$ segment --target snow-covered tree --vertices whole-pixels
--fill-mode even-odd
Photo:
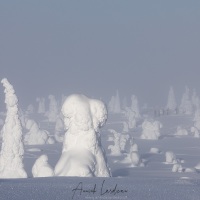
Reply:
[[[121,112],[120,99],[118,89],[116,92],[115,101],[114,108],[113,112],[116,113],[120,113]]]
[[[159,139],[160,135],[160,129],[162,128],[162,124],[158,121],[149,120],[145,120],[142,125],[142,130],[143,128],[142,132],[141,139],[148,139],[155,140]]]
[[[109,149],[111,150],[111,155],[116,156],[117,156],[121,155],[120,140],[120,133],[117,132],[113,129],[109,129],[109,130],[113,135],[113,140],[114,144],[113,145],[109,145],[108,148]]]
[[[67,131],[64,138],[62,154],[55,168],[55,176],[71,176],[94,177],[92,176],[101,177],[107,177],[111,176],[111,174],[107,164],[105,152],[101,144],[100,132],[100,128],[104,125],[107,119],[107,112],[105,104],[101,100],[91,99],[83,95],[75,94],[67,97],[62,107],[62,112],[64,119],[65,128]]]
[[[48,164],[48,159],[47,155],[41,155],[35,162],[33,166],[32,171],[33,177],[50,177],[54,176],[54,172],[52,167]]]
[[[176,112],[177,106],[176,100],[173,87],[171,86],[169,91],[167,104],[166,109],[170,111],[171,112]]]
[[[135,114],[136,119],[139,119],[141,117],[140,114],[138,100],[136,96],[134,95],[132,95],[131,98],[131,110],[136,113]]]
[[[63,117],[60,113],[60,115],[57,119],[55,125],[55,137],[56,141],[61,142],[63,142],[65,130],[64,122]]]
[[[24,149],[22,141],[22,127],[19,119],[18,108],[18,100],[12,85],[8,82],[8,80],[4,78],[1,82],[5,88],[4,92],[5,94],[5,100],[7,111],[6,120],[5,118],[5,123],[2,130],[3,134],[2,135],[2,143],[0,157],[0,178],[24,178],[28,177],[24,169],[23,162]]]
[[[173,164],[177,163],[176,155],[171,151],[167,151],[165,154],[166,162],[168,164]]]
[[[183,136],[188,135],[188,131],[184,128],[180,127],[182,126],[177,126],[177,129],[175,135]]]
[[[131,108],[127,107],[126,106],[125,112],[125,116],[128,122],[128,128],[131,129],[135,128],[136,126],[136,122],[137,118],[136,117],[136,113],[134,111],[133,112]]]
[[[50,136],[49,132],[45,130],[40,129],[38,125],[34,120],[28,118],[23,120],[24,122],[24,126],[26,130],[28,130],[24,137],[24,143],[28,145],[38,145],[49,144],[53,144],[56,142]]]
[[[123,128],[122,132],[124,133],[128,133],[129,131],[129,127],[128,123],[124,121],[123,124]]]
[[[183,114],[187,114],[189,115],[193,113],[193,108],[192,103],[190,97],[190,91],[188,87],[186,85],[185,91],[182,97],[181,104],[179,108],[179,112]]]
[[[29,115],[34,113],[34,106],[31,104],[29,104],[26,110],[26,114]]]
[[[55,122],[57,120],[58,114],[58,104],[54,95],[49,95],[49,97],[48,97],[50,102],[49,103],[49,109],[46,115],[47,115],[49,122]]]
[[[45,112],[45,98],[36,98],[36,100],[38,103],[38,113],[40,114],[44,114]]]
[[[116,113],[120,113],[121,112],[120,99],[118,89],[116,92],[116,95],[111,97],[111,99],[109,103],[108,102],[108,106],[109,112]]]

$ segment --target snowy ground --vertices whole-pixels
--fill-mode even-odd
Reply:
[[[145,167],[131,167],[129,163],[120,162],[125,158],[126,154],[119,156],[111,156],[107,146],[113,143],[107,140],[110,134],[107,129],[113,129],[121,133],[123,126],[123,119],[122,115],[114,114],[109,116],[106,126],[102,129],[102,143],[106,151],[109,164],[113,177],[111,178],[73,178],[69,177],[39,178],[33,178],[31,171],[33,164],[38,157],[43,154],[47,154],[52,167],[54,168],[61,154],[62,147],[62,143],[49,144],[43,145],[25,146],[24,165],[29,178],[25,179],[14,179],[0,180],[0,200],[13,199],[19,200],[24,199],[46,199],[50,200],[61,199],[120,199],[131,199],[139,200],[150,199],[154,200],[159,199],[186,199],[195,200],[200,199],[200,186],[199,171],[193,168],[200,162],[200,139],[192,136],[174,136],[177,126],[181,125],[189,131],[193,123],[191,116],[172,115],[162,116],[157,118],[163,125],[161,132],[161,139],[157,140],[148,140],[140,139],[141,131],[140,123],[136,130],[128,132],[135,138],[135,142],[139,148],[139,153],[145,164]],[[173,164],[165,164],[165,152],[170,151],[175,152],[176,158],[180,160],[184,172],[172,172]],[[53,128],[52,124],[45,123],[41,123],[41,126],[53,133]],[[158,148],[160,153],[151,153],[150,148]],[[127,144],[126,149],[130,148]]]

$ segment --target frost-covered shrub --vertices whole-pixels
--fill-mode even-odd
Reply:
[[[121,106],[119,94],[118,89],[116,92],[116,95],[111,97],[111,99],[108,104],[108,108],[109,112],[114,113],[120,113],[121,111]]]
[[[173,87],[170,87],[169,94],[168,95],[168,99],[166,109],[173,113],[175,113],[177,108],[177,105],[175,96]]]
[[[29,115],[34,113],[34,107],[31,103],[30,106],[29,104],[26,111],[26,115]]]
[[[36,98],[36,102],[38,102],[38,111],[36,111],[40,114],[44,114],[45,112],[45,98],[38,98],[40,97]]]
[[[109,139],[109,141],[115,142],[114,143],[113,145],[109,145],[108,148],[109,149],[111,150],[111,155],[116,156],[122,155],[120,154],[125,151],[125,149],[127,142],[129,138],[129,135],[127,134],[121,134],[112,129],[109,129],[109,131],[113,134]]]
[[[54,142],[54,141],[50,136],[49,132],[45,130],[41,130],[38,125],[34,120],[30,119],[25,119],[24,121],[25,125],[25,129],[29,131],[25,134],[24,139],[25,144],[30,145],[38,145],[49,144],[53,144]]]
[[[179,108],[179,112],[182,114],[186,114],[191,115],[193,112],[193,107],[190,97],[190,92],[188,87],[186,85],[185,91],[182,97],[181,104]]]
[[[94,176],[99,177],[107,177],[111,176],[107,163],[105,153],[103,148],[101,145],[101,140],[99,130],[105,123],[107,119],[107,111],[104,103],[98,100],[94,99],[90,99],[84,95],[74,94],[67,97],[62,107],[62,112],[64,119],[65,129],[67,129],[63,143],[63,147],[62,154],[56,166],[54,171],[56,176],[77,176],[90,177]]]
[[[132,166],[133,167],[139,166],[141,162],[140,157],[138,153],[139,152],[135,152],[133,150],[130,154],[130,155]]]
[[[176,133],[174,134],[180,136],[184,136],[188,135],[188,131],[180,126],[178,126],[177,129]]]
[[[63,117],[61,114],[57,119],[55,125],[55,138],[57,142],[63,142],[65,130],[64,124]]]
[[[177,163],[175,163],[172,168],[172,172],[183,172],[183,168],[181,164]]]
[[[129,128],[128,123],[124,121],[123,124],[123,128],[122,132],[124,133],[128,133],[129,132]]]
[[[142,124],[142,130],[143,128],[142,132],[141,139],[148,139],[155,140],[159,139],[160,135],[160,128],[162,128],[162,124],[158,121],[153,121],[145,120]]]
[[[136,117],[136,113],[135,112],[130,109],[132,108],[126,107],[125,112],[125,117],[127,118],[128,124],[128,128],[131,129],[135,128],[136,126],[136,122],[137,118]]]
[[[2,130],[2,143],[0,157],[0,178],[27,178],[27,175],[24,169],[23,162],[24,149],[22,141],[22,128],[19,117],[18,108],[18,100],[12,85],[9,83],[7,79],[3,79],[1,82],[5,88],[4,92],[5,94],[5,100],[7,111],[5,122],[5,123]]]
[[[138,100],[136,96],[134,95],[132,95],[131,98],[131,109],[135,114],[136,119],[139,119],[141,117],[140,114]]]
[[[121,134],[120,137],[120,147],[122,153],[123,151],[124,153],[125,149],[127,142],[128,141],[130,136],[127,134]]]
[[[54,176],[54,172],[52,168],[48,163],[48,159],[47,155],[41,155],[35,162],[33,166],[32,171],[33,177],[50,177]]]
[[[191,127],[191,133],[192,133],[194,137],[199,138],[200,136],[200,132],[199,132],[198,128],[194,127]]]
[[[47,113],[46,114],[47,118],[48,117],[49,122],[55,122],[57,120],[58,114],[58,104],[55,98],[55,96],[51,95],[48,96],[49,100],[49,109]]]
[[[120,133],[119,133],[112,129],[108,130],[113,134],[112,140],[114,143],[113,145],[109,145],[108,148],[109,149],[111,150],[111,155],[116,156],[117,156],[121,155],[120,140]]]
[[[176,155],[171,151],[167,151],[165,154],[166,159],[166,163],[170,164],[174,164],[177,163]]]

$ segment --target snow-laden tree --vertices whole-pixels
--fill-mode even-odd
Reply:
[[[60,115],[57,119],[55,125],[55,138],[57,142],[63,142],[65,130],[64,122],[62,114],[60,114]]]
[[[7,111],[5,122],[5,123],[2,130],[3,134],[2,135],[2,143],[0,157],[0,178],[24,178],[28,177],[24,169],[23,162],[24,149],[22,141],[22,128],[19,117],[18,110],[18,100],[12,85],[8,82],[8,80],[4,78],[1,82],[5,88],[4,92],[5,94],[5,100]]]
[[[36,102],[38,102],[38,113],[40,114],[44,114],[45,112],[45,98],[38,98],[40,97],[36,98]]]
[[[173,87],[171,86],[169,91],[167,104],[166,109],[169,110],[169,111],[174,113],[175,111],[176,113],[177,105],[176,100]]]
[[[117,156],[121,155],[120,140],[120,133],[119,133],[113,129],[109,129],[109,133],[110,131],[113,135],[112,136],[113,139],[112,140],[114,144],[108,146],[108,149],[112,150],[111,151],[111,155],[116,156]]]
[[[58,104],[54,95],[50,95],[48,96],[49,100],[49,109],[47,113],[46,114],[48,118],[49,122],[56,122],[58,115]]]
[[[22,121],[24,121],[24,128],[29,131],[25,133],[24,139],[24,143],[28,145],[38,145],[49,144],[53,144],[55,143],[54,139],[50,137],[50,133],[46,130],[44,130],[40,129],[38,125],[35,121],[31,119],[26,118]]]
[[[107,119],[107,112],[105,104],[101,100],[91,99],[83,95],[73,94],[66,98],[61,110],[64,117],[65,130],[67,130],[63,143],[63,147],[62,154],[55,168],[55,176],[67,176],[96,177],[107,177],[111,176],[110,170],[109,170],[106,158],[105,152],[101,144],[100,129],[105,123]]]
[[[129,131],[129,126],[127,122],[125,120],[123,123],[123,128],[122,132],[124,133],[128,133]]]
[[[122,109],[125,110],[125,109],[128,105],[127,102],[127,98],[125,96],[122,101]]]
[[[126,118],[128,122],[127,121],[128,125],[128,128],[131,129],[135,128],[136,126],[136,119],[137,121],[136,113],[134,111],[133,112],[131,108],[127,107],[126,106],[125,113],[125,118]]]
[[[33,166],[32,171],[33,177],[50,177],[54,176],[54,172],[52,167],[50,166],[48,162],[48,158],[47,155],[41,155],[35,162]]]
[[[111,99],[108,104],[108,108],[109,112],[114,113],[120,113],[121,111],[121,107],[119,93],[117,89],[116,94],[116,95],[111,97]]]
[[[160,129],[162,128],[162,124],[158,121],[149,120],[145,120],[142,124],[142,130],[143,128],[142,132],[141,139],[148,139],[155,140],[159,139],[160,135]]]
[[[193,107],[190,97],[190,91],[188,87],[186,85],[185,90],[185,91],[182,97],[181,104],[179,108],[179,112],[183,114],[186,114],[191,115],[193,112]]]
[[[141,117],[140,114],[138,100],[136,96],[134,95],[132,95],[131,98],[131,110],[136,113],[135,114],[136,119],[139,119]]]
[[[114,111],[113,109],[114,113],[120,113],[121,112],[120,99],[118,90],[117,89],[116,94],[115,100]]]
[[[165,153],[166,163],[169,164],[176,164],[177,162],[176,156],[172,151],[168,151]]]
[[[177,126],[177,129],[175,135],[181,136],[185,136],[188,135],[188,131],[184,128],[180,126]]]
[[[34,113],[34,106],[31,104],[29,104],[26,110],[26,115],[29,115]]]

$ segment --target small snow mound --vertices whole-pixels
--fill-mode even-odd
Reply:
[[[188,131],[180,126],[178,126],[177,129],[176,133],[175,134],[175,135],[182,136],[187,136],[188,135]]]
[[[48,163],[48,159],[47,155],[42,155],[35,161],[35,165],[34,163],[32,170],[33,177],[49,177],[54,176],[54,173],[52,168]]]
[[[159,154],[161,151],[157,148],[151,148],[150,151],[150,153],[155,154]]]
[[[27,149],[27,151],[32,152],[38,152],[43,151],[41,149],[37,148],[29,148],[31,149]]]
[[[195,173],[196,172],[195,168],[187,168],[186,167],[185,172],[190,173]]]

